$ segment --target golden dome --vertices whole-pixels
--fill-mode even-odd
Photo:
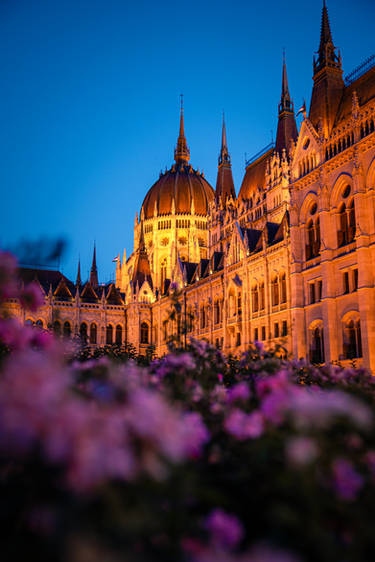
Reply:
[[[192,167],[181,163],[173,165],[171,169],[164,174],[159,179],[149,190],[143,202],[142,207],[144,214],[144,219],[153,218],[156,204],[156,216],[171,214],[173,205],[175,214],[191,214],[193,205],[194,213],[198,215],[207,215],[209,203],[214,200],[214,191],[211,186],[200,173],[192,169]]]

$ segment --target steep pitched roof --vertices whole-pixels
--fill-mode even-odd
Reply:
[[[359,105],[362,106],[371,100],[375,100],[375,65],[344,89],[340,104],[337,113],[334,126],[336,127],[339,123],[350,116],[352,111],[352,103],[353,93],[356,92],[358,97]]]
[[[265,184],[265,179],[266,165],[268,158],[272,155],[273,151],[273,147],[272,147],[261,155],[258,159],[251,163],[246,169],[245,175],[239,192],[238,199],[249,199],[257,193],[259,188],[262,188]]]
[[[51,270],[34,268],[27,268],[21,267],[18,271],[20,279],[26,284],[36,280],[39,282],[46,294],[48,294],[50,286],[52,286],[52,290],[55,291],[61,280],[64,279],[70,291],[74,293],[74,284],[66,277],[59,271],[55,270]]]

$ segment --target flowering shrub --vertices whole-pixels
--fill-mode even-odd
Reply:
[[[192,340],[184,350],[176,347],[162,359],[140,359],[131,347],[121,350],[78,351],[39,329],[20,325],[15,319],[0,318],[0,343],[6,351],[0,364],[0,512],[3,535],[2,550],[3,560],[74,561],[147,561],[226,562],[371,561],[374,550],[375,453],[374,378],[364,371],[330,366],[318,368],[304,362],[284,360],[278,350],[266,350],[258,343],[239,360],[226,357],[206,342]],[[2,300],[17,293],[25,307],[38,305],[37,290],[21,288],[17,282],[15,261],[8,254],[0,254],[0,292]]]

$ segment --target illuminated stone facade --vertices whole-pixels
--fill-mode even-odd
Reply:
[[[228,353],[242,353],[254,339],[270,344],[280,341],[295,358],[309,358],[315,362],[355,362],[375,369],[375,59],[344,81],[340,59],[333,44],[326,6],[323,6],[320,48],[314,64],[314,82],[309,113],[302,107],[304,119],[298,133],[284,62],[276,141],[248,162],[239,195],[235,195],[224,122],[216,188],[211,187],[200,172],[191,168],[185,135],[182,109],[174,166],[165,172],[147,193],[134,227],[134,250],[129,258],[117,259],[115,284],[104,287],[98,285],[94,262],[90,281],[83,286],[79,277],[75,285],[62,278],[46,291],[46,306],[29,320],[51,327],[58,321],[61,331],[65,322],[70,322],[70,331],[78,333],[84,322],[90,340],[90,326],[96,325],[96,337],[91,338],[93,344],[107,343],[116,341],[133,343],[141,353],[152,343],[158,355],[165,353],[170,336],[205,338]],[[175,320],[170,319],[173,302],[172,293],[179,296],[180,312]],[[22,314],[15,302],[10,304],[15,315]]]

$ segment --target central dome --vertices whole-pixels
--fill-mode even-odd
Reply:
[[[190,152],[187,146],[184,129],[183,111],[182,100],[181,103],[181,110],[179,135],[175,152],[175,163],[170,170],[160,176],[159,180],[150,188],[143,202],[141,210],[141,215],[143,210],[144,218],[148,219],[153,217],[175,213],[180,214],[186,214],[207,215],[209,203],[214,199],[214,190],[199,171],[195,171],[189,163]]]
[[[155,211],[157,216],[169,214],[173,212],[172,207],[174,204],[174,212],[178,214],[192,214],[192,208],[195,215],[207,215],[209,203],[214,200],[214,191],[210,184],[204,179],[203,175],[196,171],[190,165],[180,164],[178,165],[173,165],[171,169],[161,176],[157,182],[150,188],[143,202],[142,206],[145,220],[154,217]]]

